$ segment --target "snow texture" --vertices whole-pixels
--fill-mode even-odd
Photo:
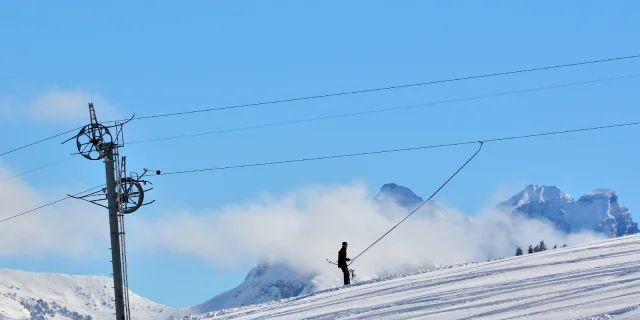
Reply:
[[[113,280],[107,277],[91,276],[78,276],[49,273],[41,273],[4,269],[0,269],[0,319],[72,319],[76,320],[109,319],[114,318],[113,285]],[[180,310],[171,308],[152,302],[130,292],[130,307],[133,319],[172,319],[172,316],[176,318],[192,312],[192,310]]]
[[[313,292],[312,275],[304,275],[290,268],[284,264],[279,264],[269,263],[262,261],[250,271],[242,284],[235,288],[220,294],[210,300],[194,307],[194,309],[200,312],[207,312],[226,308],[242,306],[297,296],[303,294]]]
[[[640,236],[632,235],[579,246],[554,249],[536,253],[484,262],[462,264],[372,280],[292,298],[185,317],[192,320],[219,319],[463,319],[511,319],[520,318],[543,319],[640,319],[640,266],[637,262],[640,258]]]

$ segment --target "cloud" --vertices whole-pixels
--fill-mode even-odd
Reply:
[[[39,122],[51,122],[55,123],[62,122],[73,122],[71,123],[86,122],[89,118],[88,107],[88,103],[93,102],[99,121],[122,119],[122,115],[119,114],[114,106],[98,94],[85,92],[80,90],[66,90],[54,89],[43,93],[37,97],[27,106],[26,110],[29,116]]]
[[[335,260],[342,241],[349,241],[349,256],[353,258],[390,229],[407,213],[400,208],[384,208],[395,212],[380,212],[380,207],[373,205],[364,185],[352,184],[339,186],[312,187],[299,190],[277,197],[266,195],[256,200],[215,211],[192,213],[186,211],[168,213],[156,221],[135,220],[131,234],[135,234],[148,250],[185,254],[205,260],[214,265],[231,267],[237,264],[263,259],[287,263],[298,271],[316,274],[321,288],[339,284],[341,274],[337,268],[327,263],[326,258]],[[362,280],[403,271],[411,271],[434,266],[483,260],[513,255],[518,245],[524,249],[543,240],[549,247],[584,243],[605,238],[591,233],[574,234],[567,236],[559,233],[551,226],[539,221],[523,220],[493,209],[482,210],[471,219],[454,209],[440,206],[440,214],[417,212],[358,258],[353,266]]]
[[[23,258],[40,258],[51,255],[60,255],[74,259],[83,259],[92,257],[100,251],[96,250],[108,248],[109,231],[105,216],[98,207],[69,199],[55,205],[0,223],[0,257]],[[47,194],[47,190],[35,190],[19,179],[12,179],[0,183],[0,220],[59,199],[65,195],[61,191],[49,196],[41,196]],[[8,177],[14,174],[0,164],[0,177]]]
[[[276,196],[267,194],[255,199],[216,210],[197,212],[190,211],[155,213],[153,221],[138,215],[127,216],[127,237],[130,251],[154,251],[163,255],[170,253],[206,261],[212,265],[233,268],[245,263],[254,263],[259,259],[286,263],[297,271],[314,275],[316,285],[321,289],[341,284],[341,273],[336,267],[327,263],[325,259],[335,260],[342,241],[349,241],[349,257],[355,257],[406,216],[407,211],[394,205],[378,206],[372,202],[365,185],[355,184],[312,186]],[[395,273],[457,263],[476,261],[513,255],[518,245],[524,249],[543,240],[550,247],[563,244],[574,245],[605,238],[591,233],[563,235],[549,225],[539,221],[524,220],[490,208],[478,212],[471,218],[452,207],[440,205],[436,206],[426,205],[358,258],[353,266],[357,271],[359,281]],[[0,257],[25,258],[39,258],[55,255],[78,259],[88,259],[105,256],[103,250],[109,247],[109,230],[103,208],[71,199],[0,224]],[[0,219],[38,206],[63,196],[63,192],[35,189],[16,178],[0,183]],[[0,177],[12,176],[11,172],[0,165]]]

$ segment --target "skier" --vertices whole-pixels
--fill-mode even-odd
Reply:
[[[344,277],[344,285],[346,285],[350,284],[350,277],[348,268],[346,262],[352,260],[348,258],[347,257],[347,249],[348,243],[346,242],[342,242],[342,247],[339,251],[338,263],[338,267],[342,270]]]

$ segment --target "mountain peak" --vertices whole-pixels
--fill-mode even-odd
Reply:
[[[424,201],[422,198],[417,195],[410,189],[406,187],[399,185],[395,183],[385,183],[380,189],[379,193],[375,198],[375,200],[380,201],[384,201],[389,200],[395,202],[400,206],[413,209],[418,205]]]
[[[260,260],[256,266],[250,270],[246,277],[244,282],[235,288],[224,292],[205,302],[193,307],[200,313],[208,312],[228,308],[249,305],[274,300],[287,298],[296,296],[312,290],[314,285],[311,281],[314,275],[301,273],[293,269],[287,264]]]
[[[573,200],[570,195],[555,186],[549,186],[530,184],[525,187],[524,189],[508,200],[502,203],[501,206],[519,207],[529,203],[559,202],[566,203],[571,203]]]
[[[617,202],[618,197],[616,191],[611,189],[605,188],[599,188],[587,193],[580,198],[581,199],[585,198],[604,199],[608,198],[612,202]]]
[[[540,186],[532,184],[526,186],[523,190],[498,206],[512,209],[516,213],[532,218],[550,221],[557,229],[567,232],[577,232],[581,230],[591,230],[615,237],[638,232],[637,223],[633,222],[631,215],[628,209],[618,204],[618,195],[614,190],[606,188],[596,189],[582,196],[576,201],[565,192],[554,186]]]
[[[530,196],[534,196],[535,199],[539,201],[548,201],[558,199],[569,201],[571,200],[571,196],[567,193],[560,189],[555,186],[550,186],[531,184],[524,189]]]

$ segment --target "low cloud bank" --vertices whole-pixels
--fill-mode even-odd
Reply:
[[[382,206],[375,204],[363,185],[348,185],[304,188],[278,197],[269,196],[239,205],[230,206],[217,211],[199,212],[172,212],[154,222],[137,219],[131,224],[132,232],[147,249],[184,254],[203,259],[214,265],[231,267],[240,263],[250,263],[260,259],[277,262],[285,262],[297,271],[316,275],[316,284],[321,288],[340,284],[341,274],[338,268],[327,263],[326,258],[335,260],[342,241],[349,241],[348,255],[353,258],[394,226],[409,212],[404,209],[390,204]],[[425,205],[355,261],[352,267],[357,270],[358,278],[364,280],[397,272],[412,271],[435,266],[483,260],[514,255],[517,246],[521,246],[525,252],[530,244],[534,245],[544,240],[548,247],[580,244],[605,238],[590,232],[565,235],[555,230],[551,225],[535,220],[525,220],[491,208],[485,209],[469,218],[454,208],[433,207]]]
[[[360,253],[405,217],[408,211],[391,203],[380,204],[374,201],[363,184],[310,187],[277,196],[270,195],[214,211],[198,212],[166,212],[152,221],[136,215],[127,216],[127,238],[131,237],[132,251],[143,250],[164,254],[168,252],[181,256],[204,260],[213,265],[232,268],[242,264],[253,264],[260,260],[285,263],[300,273],[313,275],[319,289],[341,284],[341,274],[337,267],[327,263],[326,259],[336,260],[342,241],[349,241],[348,255],[352,258]],[[451,207],[427,204],[358,258],[352,266],[361,280],[397,273],[450,264],[484,260],[514,255],[517,246],[521,246],[523,250],[544,240],[548,247],[579,244],[605,239],[600,235],[589,232],[565,235],[555,230],[551,225],[535,220],[525,220],[491,208],[485,209],[470,217]],[[79,259],[102,257],[109,243],[109,234],[106,212],[102,208],[74,200],[68,200],[0,224],[0,257],[40,258],[55,255]],[[36,189],[26,184],[19,178],[0,183],[0,219],[25,211],[57,199],[51,191]],[[0,177],[12,176],[10,171],[0,166]]]

